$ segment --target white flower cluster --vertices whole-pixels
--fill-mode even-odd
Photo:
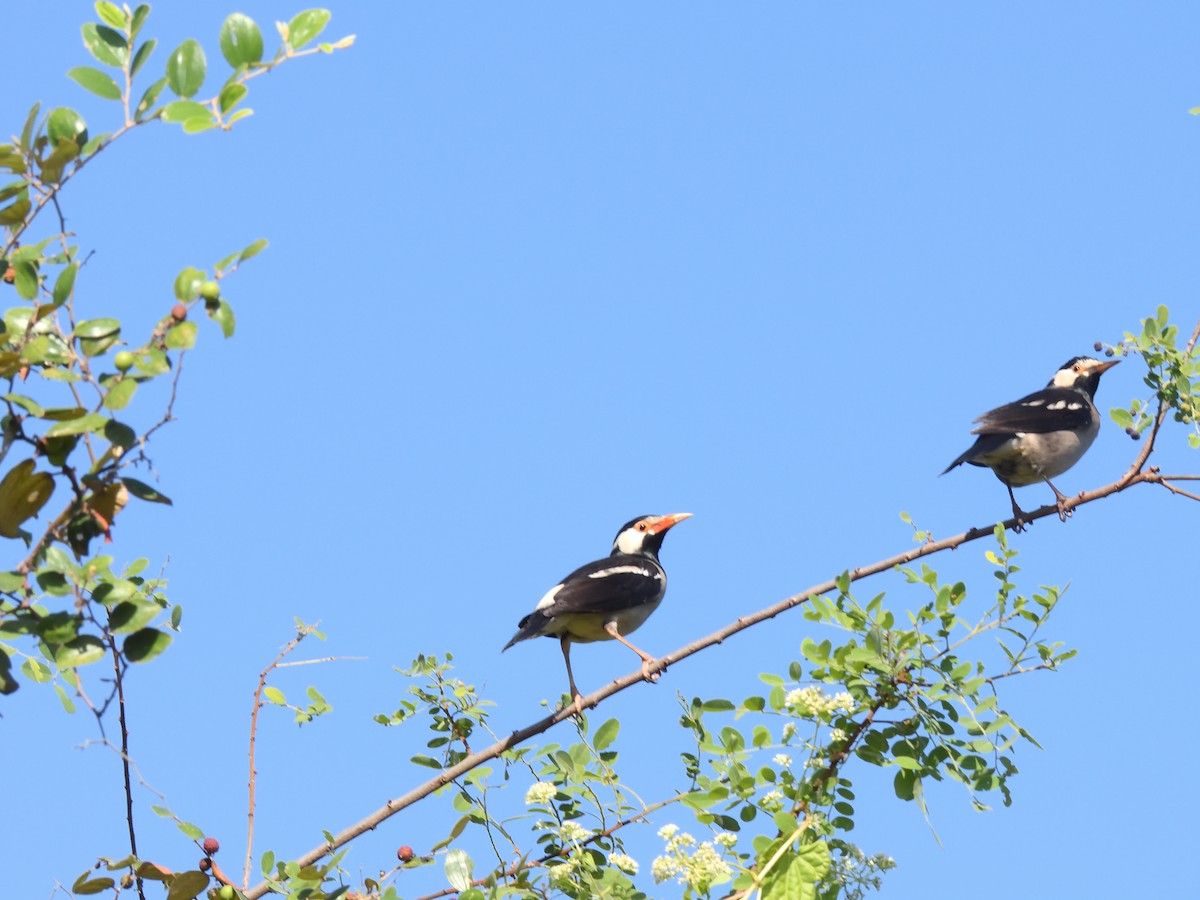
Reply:
[[[629,856],[623,853],[616,852],[609,855],[608,861],[619,869],[630,875],[637,875],[639,866],[636,860]]]
[[[527,791],[525,798],[526,805],[543,805],[547,804],[554,798],[557,793],[557,786],[550,782],[538,781],[531,785]]]
[[[773,762],[777,765],[788,769],[792,764],[792,757],[788,754],[780,753],[773,756]]]
[[[574,821],[569,820],[562,823],[559,830],[560,834],[564,841],[578,843],[583,841],[592,836],[592,832]]]
[[[724,851],[732,847],[737,839],[735,835],[725,832],[715,835],[711,842],[706,841],[698,845],[695,838],[672,824],[662,827],[657,834],[666,841],[665,855],[657,857],[652,864],[651,872],[656,884],[674,878],[677,882],[701,893],[707,892],[711,886],[730,880],[733,875],[733,869],[723,855]]]
[[[852,695],[846,692],[841,692],[831,697],[819,686],[812,685],[790,691],[785,698],[785,705],[802,714],[827,719],[839,711],[852,712],[856,707],[856,703]]]

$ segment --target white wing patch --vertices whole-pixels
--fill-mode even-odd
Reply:
[[[1063,400],[1059,400],[1049,404],[1045,407],[1049,410],[1061,410],[1067,407],[1067,402]]]
[[[1083,404],[1074,401],[1068,404],[1068,409],[1073,410],[1078,410],[1083,408]]]
[[[538,603],[534,610],[541,610],[553,605],[556,595],[562,588],[564,584],[560,583],[548,591]]]
[[[1046,401],[1043,399],[1036,399],[1034,400],[1028,401],[1021,404],[1021,405],[1029,407],[1035,407],[1043,405]]]
[[[588,577],[593,579],[606,577],[619,574],[636,574],[646,577],[658,578],[657,574],[652,574],[649,570],[640,566],[632,565],[620,565],[590,573]]]

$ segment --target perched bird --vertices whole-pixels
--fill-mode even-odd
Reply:
[[[1054,492],[1060,519],[1064,521],[1069,512],[1065,507],[1067,499],[1050,481],[1073,466],[1093,443],[1100,425],[1100,416],[1093,402],[1101,375],[1120,360],[1101,361],[1081,355],[1070,360],[1056,373],[1045,388],[1013,402],[989,411],[975,420],[979,425],[970,432],[979,436],[975,443],[952,462],[942,474],[965,462],[979,467],[989,467],[1008,489],[1016,522],[1015,531],[1022,531],[1027,519],[1015,500],[1012,488],[1045,481]]]
[[[628,641],[625,637],[642,625],[663,599],[666,587],[666,574],[657,557],[668,529],[692,514],[678,513],[664,516],[641,516],[625,524],[616,535],[611,555],[578,568],[546,593],[533,612],[521,619],[517,632],[502,650],[507,650],[518,642],[538,636],[558,637],[565,660],[571,695],[577,714],[582,713],[583,699],[575,684],[570,662],[570,644],[616,639],[641,657],[643,676],[651,681],[650,668],[657,660]]]

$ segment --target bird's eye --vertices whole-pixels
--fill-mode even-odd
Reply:
[[[643,521],[636,524],[636,529],[641,532],[645,532],[648,528],[648,523]]]

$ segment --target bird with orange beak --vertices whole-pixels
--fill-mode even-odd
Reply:
[[[570,661],[570,644],[617,640],[635,652],[642,661],[643,677],[653,681],[651,666],[657,662],[654,658],[631,643],[626,636],[639,628],[661,603],[666,591],[666,574],[657,557],[668,530],[692,514],[677,513],[669,515],[638,517],[625,524],[616,535],[611,555],[578,568],[547,592],[529,615],[520,620],[517,632],[502,650],[507,650],[518,642],[540,636],[558,638],[566,665],[571,697],[577,715],[583,712],[583,699],[575,684]]]

